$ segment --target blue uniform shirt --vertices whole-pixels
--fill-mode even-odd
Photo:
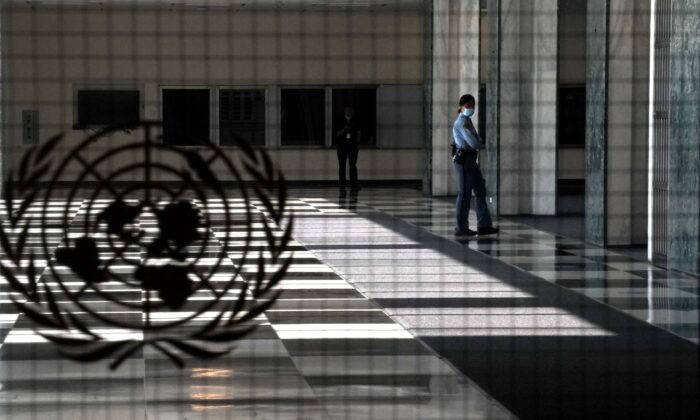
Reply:
[[[482,144],[477,132],[474,128],[470,118],[460,113],[453,125],[453,136],[455,143],[458,148],[467,149],[478,150],[482,148]],[[466,128],[470,126],[470,129]]]

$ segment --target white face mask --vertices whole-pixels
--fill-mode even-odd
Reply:
[[[474,115],[475,110],[472,108],[465,108],[462,113],[465,117],[470,117]]]

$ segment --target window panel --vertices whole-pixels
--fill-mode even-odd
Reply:
[[[222,89],[219,93],[219,111],[220,145],[236,145],[240,140],[252,145],[265,146],[265,89]]]
[[[174,145],[198,145],[210,142],[210,129],[211,125],[210,112],[210,89],[163,89],[162,93],[163,137],[163,143]]]
[[[77,98],[77,121],[73,126],[78,129],[103,127],[107,126],[122,126],[126,127],[135,126],[140,119],[140,92],[137,90],[92,90],[84,89],[78,91]]]
[[[323,146],[325,142],[325,89],[281,89],[281,128],[282,132],[281,139],[281,144],[285,146],[293,145],[310,146]]]
[[[574,147],[585,147],[586,109],[586,93],[585,86],[559,86],[559,116],[558,121],[559,145]]]
[[[376,88],[334,88],[332,92],[333,128],[333,134],[342,128],[345,123],[344,110],[346,106],[352,107],[354,117],[360,128],[361,133],[360,144],[367,145],[376,145],[377,119],[377,101]],[[333,142],[335,145],[335,138]]]

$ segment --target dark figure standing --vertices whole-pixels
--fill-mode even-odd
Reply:
[[[341,128],[335,132],[335,139],[337,146],[337,153],[339,165],[339,180],[341,189],[346,187],[346,163],[349,163],[349,167],[350,187],[354,190],[358,189],[357,165],[358,152],[361,132],[353,114],[353,108],[347,105],[344,109],[344,118]]]
[[[475,110],[476,104],[475,98],[471,95],[463,95],[459,102],[459,114],[453,125],[454,148],[453,163],[458,176],[459,190],[456,202],[456,221],[455,236],[462,237],[472,236],[476,234],[483,235],[497,233],[498,229],[492,226],[492,222],[486,202],[486,192],[485,183],[478,162],[478,150],[483,149],[484,145],[471,120]],[[474,191],[476,198],[477,228],[476,232],[469,229],[468,220],[472,191]]]

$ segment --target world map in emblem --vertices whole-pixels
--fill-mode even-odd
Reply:
[[[58,135],[27,151],[17,167],[10,170],[4,182],[3,197],[6,216],[0,228],[0,245],[7,258],[0,265],[0,272],[13,290],[12,303],[33,322],[36,333],[54,344],[64,356],[77,361],[109,360],[109,368],[116,369],[124,360],[146,347],[151,347],[182,368],[185,356],[211,359],[229,353],[236,342],[256,329],[261,315],[274,304],[281,291],[276,287],[287,272],[292,257],[289,247],[294,222],[289,212],[284,178],[265,151],[239,141],[235,149],[225,150],[207,142],[196,148],[182,148],[162,143],[159,122],[142,122],[125,134],[122,126],[101,129],[75,144]],[[29,233],[39,232],[39,244],[28,241]]]

